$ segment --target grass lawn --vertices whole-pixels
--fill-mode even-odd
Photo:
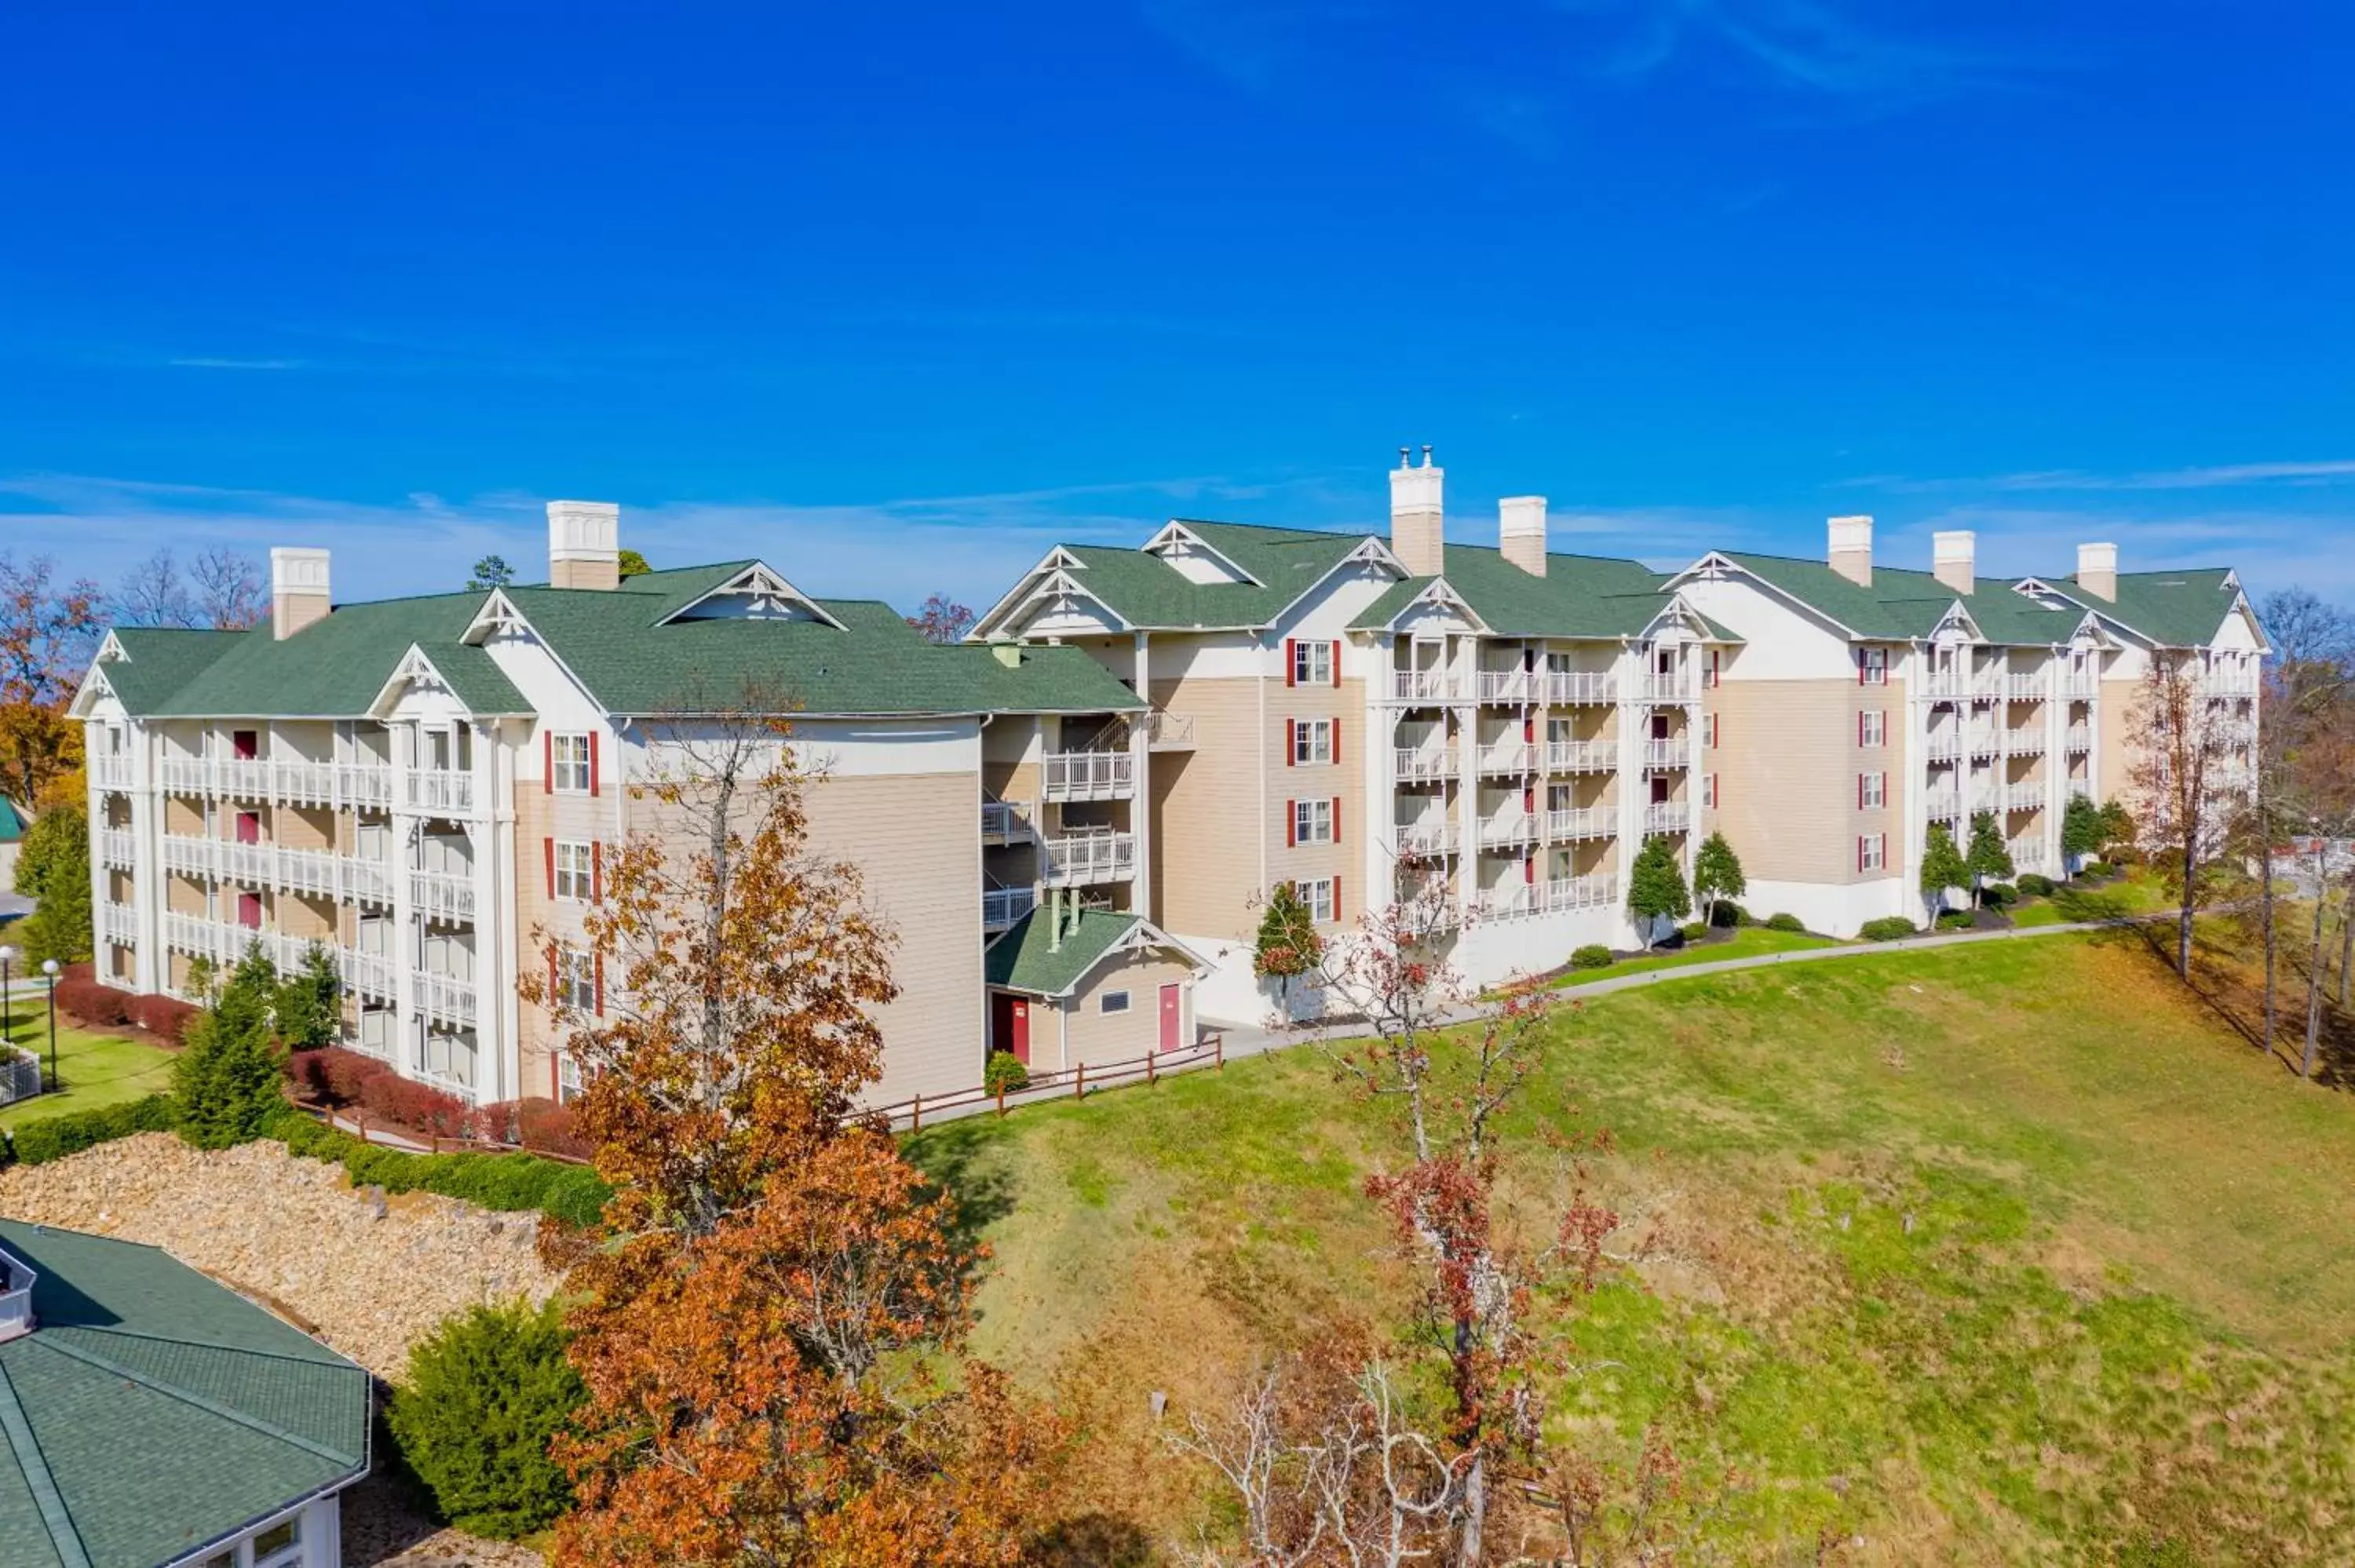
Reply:
[[[1690,1560],[1726,1563],[2261,1564],[2355,1562],[2354,1101],[2296,1082],[2179,990],[2130,932],[1696,977],[1590,1001],[1559,1013],[1512,1126],[1501,1192],[1508,1219],[1537,1235],[1576,1180],[1627,1218],[1613,1245],[1634,1256],[1591,1297],[1540,1297],[1526,1319],[1549,1351],[1549,1434],[1623,1467],[1655,1424],[1673,1440],[1701,1517]],[[1298,1049],[1092,1100],[944,1125],[910,1141],[913,1157],[956,1190],[992,1254],[978,1296],[978,1348],[1084,1424],[1093,1504],[1166,1541],[1222,1520],[1199,1471],[1169,1462],[1146,1407],[1162,1390],[1177,1414],[1220,1407],[1258,1353],[1357,1317],[1399,1345],[1414,1304],[1361,1180],[1403,1149],[1392,1106],[1349,1099],[1314,1051]],[[1555,1133],[1614,1135],[1573,1179]]]
[[[117,1037],[93,1034],[60,1024],[58,1033],[58,1065],[65,1087],[0,1109],[0,1127],[11,1128],[31,1120],[133,1100],[167,1088],[172,1054],[156,1046]],[[14,1019],[13,1042],[37,1054],[47,1066],[48,1040],[46,1012],[37,1007],[27,1017],[20,999]]]
[[[1841,945],[1832,938],[1808,933],[1774,931],[1763,927],[1739,927],[1725,942],[1706,942],[1627,959],[1600,969],[1577,970],[1550,982],[1556,989],[1566,989],[1632,973],[1783,952]]]
[[[2164,889],[2147,873],[2137,872],[2097,888],[2061,885],[2052,895],[2023,905],[2013,911],[2013,925],[2022,927],[2115,918],[2154,913],[2170,906]]]

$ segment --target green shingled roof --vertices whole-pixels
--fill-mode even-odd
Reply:
[[[2175,647],[2202,646],[2212,640],[2241,598],[2241,592],[2227,567],[2118,574],[2115,599],[2107,602],[2084,590],[2074,578],[2042,579],[2090,609],[2161,645]]]
[[[1639,635],[1668,605],[1663,577],[1634,560],[1549,553],[1546,577],[1536,577],[1508,561],[1495,547],[1447,544],[1441,577],[1491,631],[1501,636],[1574,638],[1618,638]],[[1383,630],[1434,578],[1412,577],[1393,585],[1354,620],[1351,630]]]
[[[1020,920],[991,946],[985,956],[985,976],[987,985],[1047,996],[1060,996],[1074,989],[1104,956],[1142,923],[1141,916],[1091,908],[1067,919],[1060,943],[1053,942],[1047,910],[1040,907]]]
[[[0,1343],[0,1542],[9,1568],[145,1568],[176,1560],[325,1489],[357,1478],[368,1469],[370,1397],[368,1374],[293,1328],[151,1246],[0,1219],[0,1247],[36,1272],[34,1331]]]
[[[1348,556],[1367,536],[1179,519],[1177,523],[1260,580],[1256,583],[1195,583],[1160,557],[1142,550],[1092,546],[1062,546],[1081,566],[1074,579],[1133,627],[1147,630],[1261,628],[1269,624]]]
[[[1958,602],[1988,641],[1999,644],[2046,646],[2068,642],[2083,618],[2083,611],[2049,608],[2014,590],[2007,582],[1981,578],[1971,594],[1962,596],[1930,572],[1875,566],[1870,586],[1857,584],[1820,561],[1740,552],[1719,552],[1722,556],[1800,601],[1817,609],[1863,640],[1909,641],[1928,638]]]

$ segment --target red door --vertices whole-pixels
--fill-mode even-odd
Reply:
[[[1159,1027],[1158,1050],[1164,1053],[1173,1052],[1180,1049],[1181,1020],[1181,987],[1170,982],[1160,987],[1158,1023]]]
[[[234,730],[232,736],[233,757],[238,759],[255,759],[258,756],[258,732],[251,730]]]
[[[240,927],[252,930],[260,930],[261,924],[261,901],[257,894],[241,894],[238,895],[237,913],[237,923]]]
[[[1028,1003],[1026,998],[1002,991],[992,994],[992,1050],[1009,1052],[1027,1066],[1029,1061],[1028,1020]]]
[[[248,811],[239,811],[235,822],[236,842],[242,844],[258,844],[260,841],[260,820],[257,812]]]

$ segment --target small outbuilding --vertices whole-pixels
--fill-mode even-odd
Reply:
[[[11,1568],[332,1568],[341,1563],[340,1492],[368,1472],[372,1387],[367,1372],[272,1313],[150,1245],[0,1219],[0,1558]]]
[[[985,970],[990,995],[991,1049],[1010,1052],[1032,1068],[1057,1071],[1193,1049],[1198,1039],[1192,991],[1205,966],[1195,954],[1139,915],[1049,904],[1024,916],[987,949]]]

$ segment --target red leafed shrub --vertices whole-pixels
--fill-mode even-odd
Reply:
[[[389,1065],[378,1058],[345,1047],[330,1046],[291,1054],[286,1064],[287,1075],[305,1096],[338,1106],[362,1102],[364,1087],[371,1079],[392,1073]]]
[[[119,1026],[128,1022],[127,1005],[131,999],[126,992],[88,978],[63,979],[54,987],[58,1008],[90,1027]]]
[[[527,1097],[515,1103],[517,1139],[527,1150],[583,1160],[590,1158],[594,1151],[578,1131],[576,1112],[571,1107],[544,1097]]]
[[[150,993],[129,997],[126,1003],[129,1021],[152,1033],[175,1044],[183,1043],[186,1025],[200,1010],[192,1004],[158,993]]]
[[[60,984],[77,980],[91,980],[95,979],[94,963],[91,960],[83,960],[63,966],[59,978]]]
[[[443,1138],[470,1137],[475,1117],[472,1107],[455,1096],[384,1071],[367,1078],[360,1090],[360,1104],[371,1118],[393,1123],[417,1133]]]

